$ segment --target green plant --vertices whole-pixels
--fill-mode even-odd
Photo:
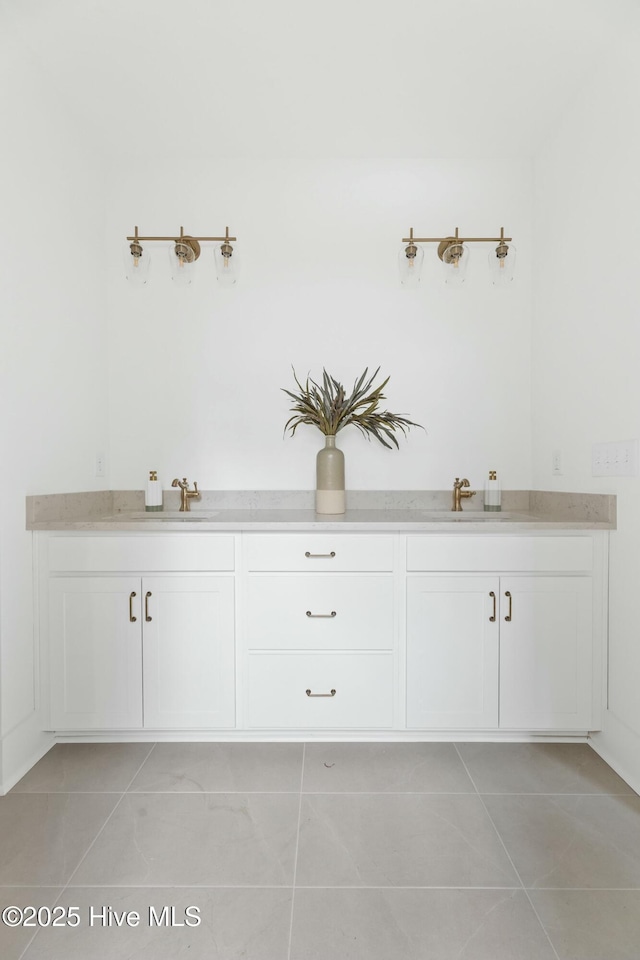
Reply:
[[[322,384],[318,383],[308,377],[304,385],[298,379],[294,368],[293,374],[299,392],[282,389],[294,402],[290,409],[294,414],[285,425],[285,432],[290,429],[292,437],[300,424],[315,425],[325,436],[334,436],[344,427],[352,424],[369,439],[373,436],[383,445],[391,450],[391,443],[400,448],[394,431],[399,430],[405,435],[412,426],[423,427],[402,416],[378,409],[381,401],[386,399],[382,391],[389,380],[389,376],[377,387],[373,389],[373,382],[380,371],[380,367],[367,379],[368,367],[354,384],[352,393],[348,397],[343,386],[323,369]]]

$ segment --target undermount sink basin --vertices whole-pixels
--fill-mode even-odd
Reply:
[[[141,520],[156,521],[169,521],[200,522],[207,521],[218,515],[219,511],[194,512],[188,511],[184,512],[176,511],[141,511],[124,514],[124,513],[112,519],[139,521]]]
[[[462,512],[441,510],[427,511],[421,511],[422,515],[430,520],[478,522],[477,521],[493,522],[500,521],[531,521],[536,519],[529,514],[505,511],[476,511],[463,509]]]

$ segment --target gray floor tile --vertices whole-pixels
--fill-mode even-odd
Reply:
[[[602,760],[588,744],[492,743],[462,743],[457,746],[479,793],[589,793],[634,794],[633,790]]]
[[[54,885],[66,883],[119,800],[119,796],[112,794],[28,794],[11,793],[0,799],[0,884],[23,884]]]
[[[314,744],[307,745],[294,919],[293,960],[454,960],[552,960],[552,950],[494,829],[493,820],[528,889],[560,960],[640,960],[640,800],[586,744],[461,744],[459,750],[484,798],[477,797],[452,744]],[[80,862],[62,902],[86,910],[82,927],[38,931],[0,926],[1,960],[47,960],[175,960],[182,956],[231,960],[286,960],[302,759],[302,744],[161,744],[139,769],[151,746],[147,744],[66,744],[55,747],[0,804],[0,905],[51,905]],[[175,905],[178,920],[187,904],[201,907],[201,927],[150,927],[148,905]],[[89,904],[140,911],[140,928],[88,927]],[[107,823],[136,770],[140,774]],[[403,886],[463,889],[396,889]]]
[[[200,792],[299,791],[302,771],[303,744],[275,743],[165,743],[158,744],[131,786],[131,790],[143,792],[168,791],[183,792],[190,791]]]
[[[640,891],[549,891],[531,891],[532,901],[552,941],[560,960],[637,960],[640,956]]]
[[[303,886],[518,886],[518,881],[479,797],[475,795],[355,794],[303,795],[298,862],[296,883]]]
[[[31,907],[52,907],[61,891],[62,887],[32,887],[28,888],[0,887],[0,916],[7,907],[15,906],[19,908]],[[19,960],[25,948],[37,931],[37,927],[12,927],[7,923],[0,920],[0,957],[4,960]]]
[[[23,960],[155,960],[176,960],[182,958],[193,960],[287,960],[291,908],[291,891],[286,889],[168,889],[142,888],[94,888],[68,889],[61,899],[61,904],[79,906],[82,924],[74,929],[47,929],[39,932]],[[98,914],[101,907],[110,907],[121,915],[123,911],[136,911],[140,916],[139,927],[102,927],[99,921],[92,927],[89,922],[91,905]],[[184,923],[186,907],[197,906],[202,922],[198,927],[169,927],[151,925],[149,909],[152,905],[161,918],[163,906],[175,907],[175,919]]]
[[[291,960],[428,960],[555,960],[552,948],[523,891],[450,890],[296,890]]]
[[[13,789],[12,793],[27,792],[47,793],[80,791],[101,792],[124,792],[151,749],[153,745],[146,743],[84,743],[80,744],[56,744],[29,772]]]
[[[146,794],[128,793],[72,881],[78,885],[113,884],[242,885],[290,885],[293,881],[293,869],[299,798],[294,794]]]
[[[634,796],[484,796],[488,810],[526,887],[583,887],[587,888],[640,887],[640,797]]]
[[[453,744],[447,743],[313,743],[306,747],[303,791],[311,792],[476,792],[468,776]]]

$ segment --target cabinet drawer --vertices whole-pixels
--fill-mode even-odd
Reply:
[[[393,538],[384,535],[378,536],[358,534],[314,534],[250,535],[246,538],[247,563],[249,571],[289,571],[315,573],[327,573],[349,571],[391,571],[393,567]]]
[[[436,572],[455,571],[483,572],[492,571],[519,572],[561,572],[590,573],[593,566],[593,540],[589,537],[465,536],[412,536],[407,538],[407,569],[411,571],[432,571]]]
[[[225,571],[234,569],[234,539],[233,535],[179,534],[164,535],[141,534],[125,536],[51,537],[48,541],[49,571],[54,572],[70,571],[79,572],[91,571],[108,572],[171,572]]]
[[[247,600],[248,648],[253,649],[302,649],[306,650],[393,649],[394,630],[393,578],[389,576],[265,576],[249,577]]]
[[[248,726],[253,727],[284,728],[387,728],[393,724],[393,658],[391,654],[251,654],[249,660],[248,701]]]

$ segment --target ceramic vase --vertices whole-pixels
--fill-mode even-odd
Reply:
[[[336,447],[336,436],[325,436],[325,446],[318,452],[316,460],[316,514],[345,514],[345,476],[344,455],[342,451]]]

